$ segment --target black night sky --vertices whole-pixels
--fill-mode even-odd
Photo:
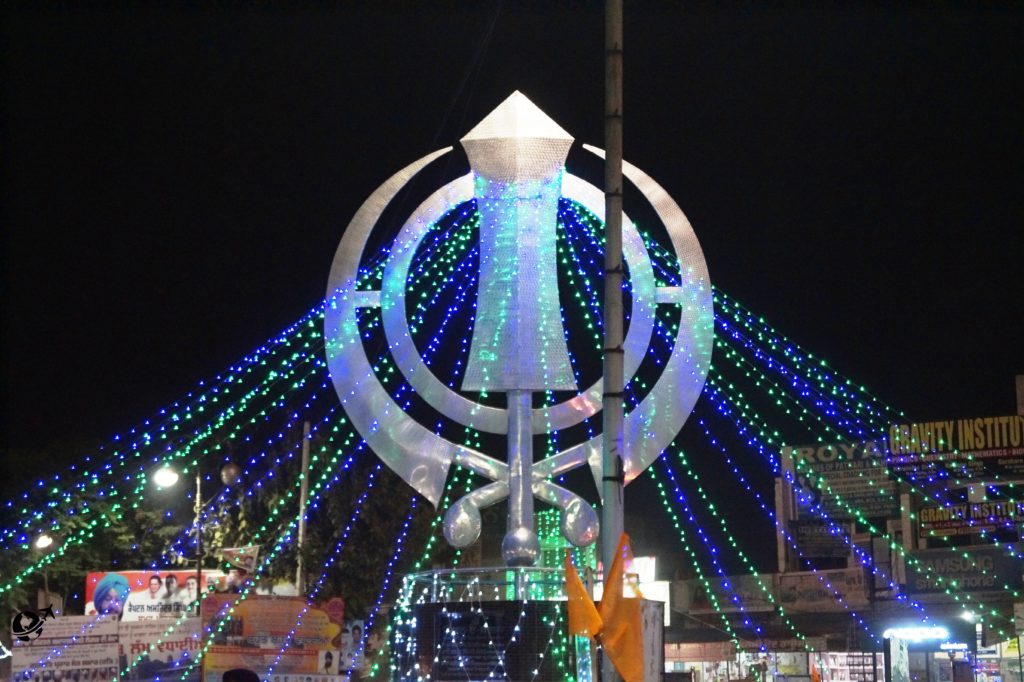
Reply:
[[[76,444],[105,441],[218,372],[308,310],[322,297],[341,232],[364,198],[394,171],[430,151],[453,143],[516,88],[522,91],[581,142],[603,145],[603,21],[599,3],[138,3],[131,4],[9,3],[3,9],[3,445],[15,451],[62,448],[62,459],[77,459]],[[1024,373],[1024,284],[1024,5],[1005,3],[625,3],[625,156],[664,185],[687,214],[702,243],[713,281],[788,335],[916,420],[1013,414],[1015,374]],[[7,479],[27,484],[41,470],[6,457]]]

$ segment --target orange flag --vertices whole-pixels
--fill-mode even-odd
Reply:
[[[625,561],[632,556],[627,535],[623,532],[612,565],[608,571],[599,610],[603,626],[601,634],[601,643],[604,650],[625,682],[642,682],[644,669],[643,660],[643,644],[640,607],[640,599],[627,599],[623,597],[623,584]]]
[[[569,550],[565,552],[565,587],[567,598],[568,624],[569,634],[593,637],[600,633],[602,626],[602,620],[593,601],[587,592],[577,572],[572,563]]]

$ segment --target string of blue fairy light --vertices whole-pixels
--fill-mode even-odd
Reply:
[[[855,509],[848,505],[839,493],[831,489],[827,482],[823,482],[822,487],[825,492],[831,495],[837,504],[853,515],[867,527],[869,531],[884,538],[889,548],[900,555],[908,565],[914,566],[931,577],[943,590],[945,594],[966,610],[975,610],[970,607],[975,607],[982,617],[991,617],[994,623],[1003,618],[995,608],[986,609],[975,600],[975,596],[968,592],[958,591],[950,581],[937,573],[934,568],[924,563],[908,552],[888,534],[881,531]],[[858,548],[851,547],[863,565],[871,566],[874,571],[879,568],[866,553]],[[764,452],[765,446],[757,435],[752,433],[747,444]],[[893,580],[889,580],[889,586],[893,589],[897,599],[902,601],[907,600]],[[800,487],[789,472],[784,472],[784,476],[796,490]],[[1002,588],[1006,593],[1016,596],[1019,592],[1004,582]],[[993,627],[994,631],[1000,636],[1005,638],[1010,635],[1000,627]],[[988,575],[988,571],[979,566],[979,571],[984,575]],[[713,377],[709,374],[709,383],[713,382]],[[730,400],[735,402],[737,397],[733,396]],[[742,416],[741,419],[748,419],[750,416]],[[747,426],[742,426],[743,431],[747,431]],[[964,556],[968,556],[966,552],[962,552]]]
[[[738,467],[732,460],[727,449],[711,432],[706,419],[698,417],[697,421],[703,432],[707,443],[718,450],[727,466],[729,466],[736,479],[754,499],[761,510],[773,523],[777,531],[783,534],[789,546],[799,557],[803,558],[803,554],[793,536],[787,530],[784,522],[780,521],[772,505],[767,504],[759,490],[748,481]],[[861,616],[849,608],[842,596],[817,569],[812,567],[811,572],[818,575],[820,580],[835,597],[837,602],[847,608],[858,623],[869,635],[877,640],[877,634],[873,633]],[[694,482],[702,498],[706,497],[697,474],[692,468],[684,452],[680,449],[676,454],[686,473]],[[708,507],[720,521],[724,532],[729,533],[725,525],[725,519],[714,511],[713,503],[708,502]],[[829,532],[841,532],[842,530],[838,525],[830,523]],[[737,552],[741,559],[745,556],[737,546]],[[746,564],[755,572],[751,562],[745,560]],[[872,567],[876,576],[879,569]]]
[[[831,487],[826,481],[822,481],[820,485],[827,489],[826,492],[833,495],[841,506],[848,509],[858,521],[869,526],[871,525],[865,517],[861,513],[832,492]],[[882,534],[893,549],[900,554],[906,554],[902,546],[892,541],[888,534]],[[1003,588],[1013,595],[1017,596],[1017,591],[1004,582]],[[824,511],[821,505],[815,505],[811,510],[820,516]],[[791,484],[797,492],[802,491],[802,487],[796,482],[791,480]],[[966,558],[968,556],[965,550],[960,548],[955,549]],[[799,461],[793,461],[797,469],[801,468],[801,465],[806,466],[805,464]],[[912,563],[919,563],[915,557],[911,556],[907,559]],[[792,474],[788,472],[784,472],[787,478],[792,478]],[[987,576],[987,569],[981,568],[982,574]],[[968,601],[974,598],[970,595],[965,596]],[[940,498],[935,497],[936,501],[941,501]],[[953,593],[954,598],[958,599],[957,595]],[[760,432],[764,432],[763,425]],[[929,571],[931,567],[926,567]],[[912,491],[917,490],[912,488]]]
[[[33,513],[24,508],[16,526],[0,529],[0,539],[4,548],[10,548],[9,541],[13,539],[24,545],[29,539],[23,534],[31,529],[28,524],[43,519],[46,509],[65,508],[73,502],[73,495],[87,494],[89,486],[99,484],[103,478],[114,475],[115,467],[123,468],[129,458],[139,459],[146,448],[168,438],[168,432],[179,430],[183,424],[205,411],[207,403],[217,402],[223,394],[239,383],[239,379],[267,356],[276,353],[293,342],[296,333],[313,317],[322,313],[321,306],[317,306],[287,328],[221,375],[208,382],[198,382],[203,391],[190,391],[185,397],[158,411],[156,417],[144,420],[141,424],[113,437],[107,447],[115,447],[122,441],[126,441],[125,452],[115,451],[104,460],[96,462],[94,466],[87,467],[95,457],[87,454],[82,465],[71,464],[69,471],[83,470],[77,481],[67,479],[63,472],[54,473],[49,479],[41,479],[20,496],[27,502],[33,489],[48,488],[53,497],[39,501],[44,507]],[[15,502],[10,499],[5,506],[12,510]]]
[[[286,636],[274,659],[268,667],[266,677],[270,676],[283,657],[285,652],[291,645],[298,631],[301,627],[304,616],[312,608],[316,598],[323,586],[329,571],[338,559],[347,545],[348,539],[354,525],[361,515],[365,503],[374,487],[376,477],[383,465],[378,463],[371,471],[366,482],[366,486],[355,501],[352,513],[341,534],[324,564],[323,569],[309,592],[305,597],[306,602],[298,615],[294,624]]]
[[[839,405],[829,398],[825,406],[825,416],[830,417],[836,417],[838,414]],[[428,349],[436,348],[440,339],[436,335],[432,340],[432,344],[428,344]],[[813,389],[808,382],[802,380],[802,390],[809,391]],[[435,303],[441,299],[441,292],[437,291],[430,303]],[[399,395],[402,395],[407,389],[403,383],[398,389]],[[841,426],[847,426],[853,423],[849,418],[845,422],[840,423]],[[739,342],[746,348],[750,349],[746,344],[749,340]],[[767,362],[771,363],[771,360],[766,360],[763,358],[757,358],[763,362]],[[444,317],[445,324],[450,321],[450,317]],[[771,452],[771,448],[766,448],[766,452]],[[148,446],[149,443],[143,443],[143,446]],[[463,296],[466,290],[462,288]],[[429,259],[423,258],[425,263]],[[819,403],[816,407],[822,407]],[[440,238],[437,243],[441,243]]]
[[[179,628],[190,615],[186,612],[174,622],[167,627],[157,640],[151,645],[150,649],[157,647],[169,636]],[[63,645],[53,650],[49,656],[41,660],[31,669],[26,672],[31,672],[37,667],[45,667],[45,663],[55,656],[60,656],[67,648],[75,643],[77,638],[73,636],[64,641]],[[95,623],[104,618],[105,614],[100,613],[94,620],[88,622],[82,626],[82,633],[93,627]],[[342,467],[343,470],[347,469],[353,462],[351,456]],[[125,671],[131,671],[140,659],[136,659]],[[315,487],[313,499],[317,498],[320,494]],[[286,501],[287,496],[279,501],[278,508],[280,508],[280,504]],[[334,483],[338,480],[335,474]],[[314,462],[318,458],[314,457]]]

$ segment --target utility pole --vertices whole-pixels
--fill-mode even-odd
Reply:
[[[299,517],[297,538],[296,587],[298,595],[304,597],[306,593],[305,578],[305,565],[303,553],[306,528],[306,511],[308,495],[308,477],[310,454],[309,448],[310,422],[306,420],[303,425],[302,458],[300,477]]]
[[[202,479],[200,466],[198,460],[196,463],[196,477],[195,479],[196,487],[194,511],[195,515],[194,524],[196,530],[197,540],[197,565],[196,569],[197,587],[197,596],[198,602],[196,606],[196,616],[201,618],[201,603],[205,591],[202,576],[202,566],[204,557],[203,536],[202,511],[202,492],[201,487]]]
[[[622,96],[623,56],[622,52],[623,20],[622,0],[606,0],[605,11],[605,250],[604,273],[605,277],[603,326],[604,334],[602,428],[602,473],[601,554],[606,591],[610,569],[623,528],[623,474],[624,368],[623,332],[624,324],[622,293],[623,272],[622,255]],[[620,678],[609,658],[603,655],[602,682],[617,682]]]

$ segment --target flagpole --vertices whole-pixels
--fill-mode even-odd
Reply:
[[[602,411],[603,430],[602,469],[601,553],[604,570],[605,593],[608,594],[608,578],[623,527],[623,430],[624,408],[623,330],[624,326],[622,292],[623,269],[622,262],[622,54],[623,16],[622,0],[605,0],[605,231],[604,346],[603,373],[604,389]],[[606,654],[602,663],[602,682],[616,682],[621,679]]]

